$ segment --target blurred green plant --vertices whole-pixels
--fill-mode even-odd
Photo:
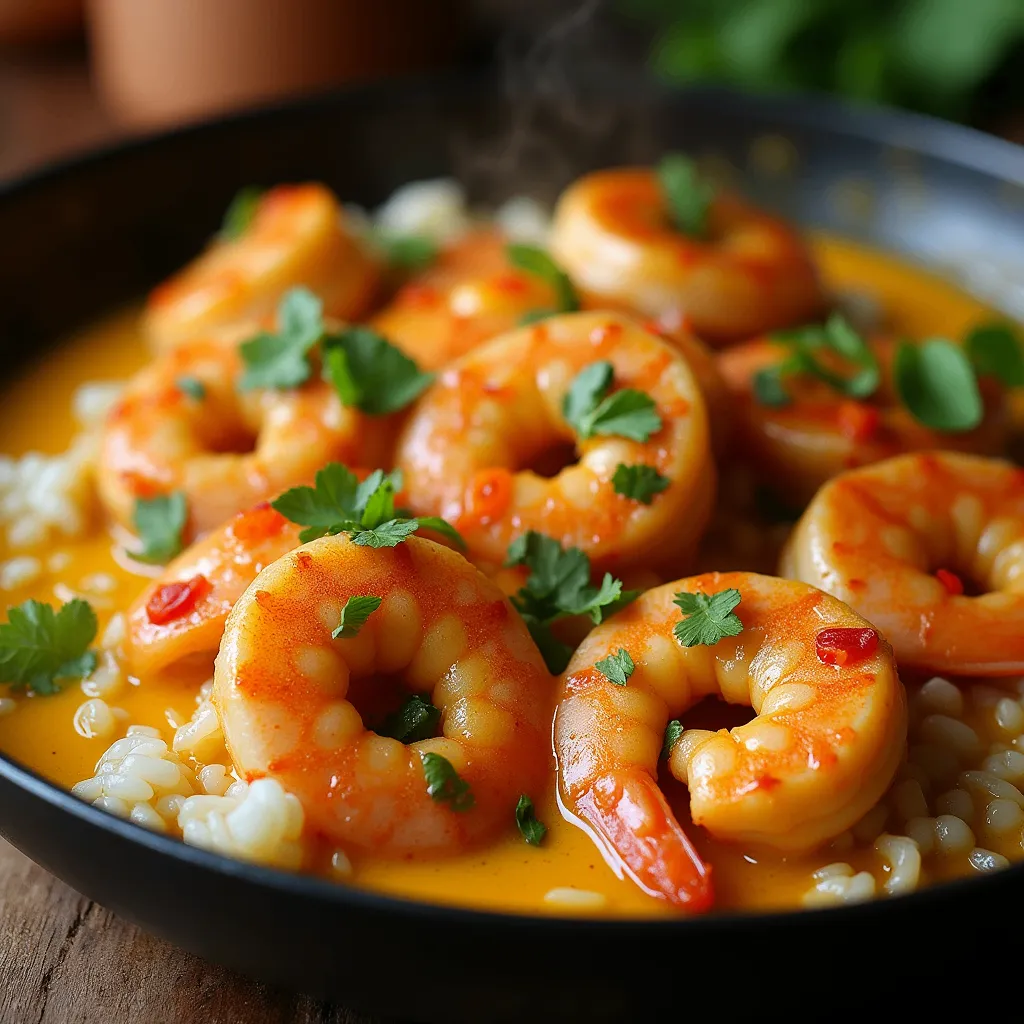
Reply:
[[[903,105],[950,118],[967,119],[973,112],[981,91],[997,80],[1001,102],[1021,97],[1021,78],[1007,66],[1024,39],[1024,0],[617,0],[622,14],[657,26],[650,62],[656,73],[672,81],[718,80],[756,89],[805,89],[837,92],[856,99]]]

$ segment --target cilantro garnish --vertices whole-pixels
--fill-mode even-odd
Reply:
[[[371,415],[385,415],[403,408],[419,396],[434,379],[433,374],[421,372],[415,362],[370,328],[357,326],[348,328],[336,334],[329,334],[324,339],[324,375],[331,381],[344,405],[354,406]]]
[[[1024,355],[1017,333],[1011,325],[1000,323],[978,325],[965,336],[963,344],[965,352],[979,374],[994,377],[1007,387],[1024,387]]]
[[[333,639],[348,639],[356,636],[371,614],[378,609],[383,600],[379,597],[366,595],[350,596],[342,609],[338,626],[331,633]]]
[[[699,645],[713,646],[725,637],[735,636],[743,631],[743,623],[733,611],[741,602],[741,594],[736,588],[730,588],[714,594],[680,592],[675,595],[674,602],[687,617],[673,627],[674,635],[681,645],[688,648]]]
[[[459,776],[456,770],[448,760],[439,754],[431,752],[422,754],[424,774],[427,784],[427,792],[435,801],[448,803],[452,810],[459,812],[469,811],[474,805],[475,799],[468,783]]]
[[[361,484],[353,473],[340,463],[330,463],[317,473],[313,487],[301,486],[289,489],[271,503],[274,509],[291,521],[306,527],[298,536],[302,544],[327,534],[348,533],[354,544],[376,548],[396,546],[417,530],[426,529],[438,533],[464,548],[462,537],[445,519],[433,516],[412,518],[395,509],[395,496],[401,488],[401,473],[397,470],[389,474],[381,470],[374,471]]]
[[[975,373],[968,356],[960,346],[942,338],[932,338],[917,344],[905,341],[897,348],[893,365],[893,381],[899,397],[914,418],[929,428],[945,432],[962,432],[972,430],[980,424],[984,415],[984,408]]]
[[[552,289],[555,295],[555,306],[551,309],[540,309],[528,311],[519,322],[525,325],[559,313],[572,312],[580,308],[579,300],[574,287],[568,275],[554,262],[548,253],[537,247],[519,243],[509,243],[506,247],[506,258],[511,265],[544,280]]]
[[[233,241],[238,239],[247,231],[254,219],[263,196],[263,190],[254,186],[248,186],[239,190],[230,203],[224,215],[219,235],[223,241]]]
[[[673,747],[685,730],[679,720],[672,720],[668,722],[665,730],[661,755],[661,759],[669,759]]]
[[[242,390],[261,388],[286,389],[297,387],[305,382],[311,374],[309,353],[325,334],[321,300],[307,288],[295,287],[286,292],[277,308],[278,326],[277,332],[265,331],[240,344],[240,352],[246,367],[238,386]]]
[[[181,552],[183,546],[182,535],[187,519],[187,504],[184,492],[176,491],[171,494],[148,499],[137,498],[133,514],[133,523],[142,545],[141,550],[129,552],[136,561],[152,564],[163,564]]]
[[[635,669],[635,664],[629,653],[621,647],[618,651],[596,662],[595,666],[608,680],[616,685],[625,686]]]
[[[681,154],[669,154],[662,158],[655,170],[674,226],[682,233],[696,239],[704,238],[707,233],[710,208],[716,191],[699,173],[693,160]]]
[[[437,258],[439,250],[438,246],[430,237],[419,235],[393,235],[381,232],[376,232],[373,239],[382,252],[386,261],[390,266],[404,270],[422,270],[432,264]]]
[[[663,425],[651,396],[633,389],[624,389],[608,394],[613,378],[613,368],[611,362],[599,361],[587,366],[577,374],[563,400],[562,412],[566,420],[582,440],[595,435],[610,435],[621,436],[637,441],[644,442]]]
[[[196,401],[201,401],[205,398],[206,392],[204,384],[197,378],[193,376],[180,376],[176,379],[175,384],[179,391]]]
[[[636,598],[640,591],[623,591],[621,581],[606,572],[599,587],[590,584],[591,572],[589,558],[582,550],[575,548],[563,549],[556,540],[534,531],[528,531],[509,545],[506,566],[526,565],[531,571],[524,585],[510,600],[523,618],[552,673],[564,671],[573,649],[558,640],[549,628],[556,620],[575,615],[588,615],[596,625]]]
[[[408,697],[394,714],[388,716],[377,731],[378,735],[394,738],[406,744],[433,737],[442,712],[419,695],[415,694]]]
[[[547,831],[547,827],[537,818],[532,800],[524,794],[519,797],[515,810],[515,819],[520,832],[527,843],[534,846],[540,845]]]
[[[616,493],[649,506],[654,496],[668,488],[671,481],[652,466],[644,465],[628,465],[620,463],[617,467],[612,478],[613,487]]]
[[[95,613],[89,603],[78,598],[65,603],[55,614],[53,607],[33,599],[8,609],[8,622],[0,625],[0,680],[16,688],[26,688],[36,695],[47,696],[59,691],[57,680],[86,677],[96,667],[96,654],[88,649],[96,634],[98,626]]]

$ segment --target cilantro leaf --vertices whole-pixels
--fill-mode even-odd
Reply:
[[[395,547],[417,531],[420,525],[418,519],[399,519],[395,518],[370,528],[360,527],[349,531],[353,544],[372,548]]]
[[[522,617],[532,638],[541,654],[550,673],[557,675],[565,671],[574,652],[574,648],[556,637],[552,631],[550,623],[539,619],[527,612],[521,612]],[[514,598],[511,603],[519,609]]]
[[[762,405],[774,408],[780,408],[790,404],[792,399],[782,380],[784,373],[792,369],[792,365],[784,361],[778,365],[761,369],[754,374],[752,380],[752,389],[755,399]]]
[[[98,630],[97,618],[91,606],[85,600],[75,599],[66,603],[55,613],[53,607],[33,599],[8,609],[8,622],[0,625],[0,680],[18,688],[26,688],[40,696],[52,695],[60,690],[56,680],[86,677],[96,666],[96,654],[88,649]]]
[[[378,735],[397,739],[406,744],[433,737],[441,717],[441,711],[418,694],[414,694],[408,697],[396,712],[388,716],[377,731]]]
[[[526,314],[521,322],[532,322],[552,314],[576,311],[581,307],[574,287],[568,275],[557,265],[547,252],[537,247],[519,243],[509,243],[506,247],[506,258],[511,265],[544,280],[555,292],[555,308],[551,310],[536,310]]]
[[[244,235],[254,220],[264,193],[262,189],[255,186],[247,186],[238,191],[229,205],[224,215],[219,235],[220,239],[224,241],[234,241]]]
[[[674,602],[687,617],[673,627],[673,633],[682,646],[689,647],[700,645],[713,646],[725,637],[735,636],[743,631],[743,623],[733,611],[741,601],[741,594],[736,588],[730,588],[714,594],[680,592],[675,595]]]
[[[374,596],[362,595],[349,597],[342,609],[339,624],[332,632],[332,639],[347,639],[357,636],[361,628],[367,621],[372,613],[377,610],[382,602],[382,598]]]
[[[650,396],[634,389],[624,389],[608,395],[613,375],[612,364],[606,361],[598,361],[587,366],[577,374],[563,400],[562,411],[567,422],[582,439],[597,435],[616,435],[643,442],[662,427],[662,421]]]
[[[242,343],[239,350],[246,368],[238,385],[241,390],[260,388],[287,389],[297,387],[307,380],[312,372],[308,354],[322,338],[325,330],[322,315],[322,304],[319,298],[307,288],[295,287],[286,292],[278,307],[278,329],[276,333],[265,331]]]
[[[527,843],[539,847],[548,829],[536,816],[532,800],[524,794],[519,797],[515,810],[515,819],[520,832]]]
[[[683,733],[684,729],[679,720],[672,720],[668,722],[665,730],[661,755],[661,759],[668,759],[675,744]]]
[[[614,369],[610,361],[597,361],[586,366],[577,374],[563,399],[562,408],[563,414],[567,422],[576,428],[582,419],[598,406],[612,384]]]
[[[964,349],[979,375],[993,376],[1007,387],[1024,387],[1024,355],[1019,337],[1011,325],[1000,323],[978,325],[967,333],[963,343]]]
[[[324,340],[324,374],[333,384],[343,404],[356,407],[371,415],[385,415],[403,408],[420,395],[433,382],[434,374],[421,372],[414,361],[370,328],[358,326],[348,328],[337,334],[330,334]]]
[[[434,801],[448,803],[453,811],[462,812],[470,810],[474,805],[475,799],[468,783],[459,776],[456,770],[448,760],[441,755],[432,752],[421,755],[428,793]]]
[[[984,408],[973,367],[962,348],[944,339],[931,338],[918,345],[904,341],[897,348],[893,365],[893,377],[896,390],[901,400],[913,417],[931,429],[952,433],[972,430],[980,424],[984,415]]]
[[[621,648],[616,652],[596,662],[595,666],[608,680],[616,685],[625,686],[628,680],[635,670],[635,664],[629,653],[625,649]]]
[[[357,486],[352,508],[353,518],[357,519],[361,527],[371,529],[395,518],[395,496],[402,486],[402,475],[400,470],[387,474],[378,468]]]
[[[439,534],[446,539],[454,543],[461,549],[466,549],[466,542],[456,528],[446,520],[437,516],[418,516],[419,529],[425,529]]]
[[[673,223],[678,230],[689,237],[700,239],[707,236],[710,209],[716,191],[699,173],[693,160],[681,154],[669,154],[662,158],[656,169],[657,177]]]
[[[178,554],[183,548],[182,535],[187,519],[187,506],[184,492],[176,491],[171,494],[148,499],[137,498],[133,514],[133,523],[142,545],[141,550],[129,552],[136,561],[151,564],[163,564]]]
[[[432,264],[438,257],[439,247],[431,238],[421,235],[395,235],[379,232],[374,234],[374,240],[383,253],[385,260],[390,266],[404,270],[422,270]]]
[[[616,493],[649,506],[654,496],[668,488],[671,481],[652,466],[644,465],[628,465],[621,463],[617,466],[612,478],[613,487]]]
[[[205,399],[206,391],[204,384],[197,378],[193,376],[181,376],[176,379],[175,384],[179,391],[196,401],[201,401]]]
[[[271,502],[272,507],[287,519],[308,528],[300,533],[300,539],[303,543],[323,535],[332,527],[341,522],[359,518],[355,511],[358,481],[355,475],[342,464],[331,463],[316,473],[314,487],[300,486],[289,489]]]

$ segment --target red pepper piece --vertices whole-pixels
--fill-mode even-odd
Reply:
[[[841,666],[852,664],[870,657],[877,650],[879,638],[877,631],[869,627],[862,628],[850,627],[834,627],[825,629],[816,634],[815,645],[817,657],[823,664]]]
[[[838,426],[842,435],[855,442],[866,442],[872,439],[877,432],[881,422],[881,418],[878,409],[856,401],[845,400],[839,404],[837,411]]]
[[[964,594],[964,585],[960,577],[957,574],[942,568],[936,570],[934,575],[950,595],[957,596]]]
[[[198,602],[209,593],[212,587],[209,581],[202,575],[197,575],[188,580],[169,583],[158,588],[147,603],[146,609],[150,622],[156,625],[162,625],[183,617],[192,611]]]

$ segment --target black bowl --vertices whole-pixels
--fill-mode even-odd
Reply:
[[[1024,152],[1006,143],[954,126],[901,113],[852,109],[822,100],[748,97],[706,88],[665,95],[626,81],[591,85],[572,98],[513,110],[488,80],[463,80],[378,86],[246,115],[133,143],[52,169],[3,190],[0,202],[0,340],[8,374],[67,330],[148,288],[195,252],[215,226],[230,196],[242,184],[319,179],[351,199],[372,205],[405,181],[452,172],[464,178],[477,198],[494,200],[525,191],[550,193],[587,167],[653,159],[671,147],[708,154],[733,173],[752,196],[807,224],[852,236],[952,272],[1010,314],[1021,312],[1022,294],[1013,276],[1024,267]],[[11,760],[0,757],[0,834],[85,895],[175,943],[239,970],[375,1012],[421,1020],[632,1019],[711,1006],[733,1017],[780,1012],[833,1013],[874,1006],[902,989],[938,999],[955,970],[993,971],[1018,961],[1013,942],[1004,938],[1024,896],[1024,865],[894,899],[834,910],[770,915],[726,914],[691,920],[566,920],[482,913],[403,901],[236,862],[172,841],[87,806]]]

